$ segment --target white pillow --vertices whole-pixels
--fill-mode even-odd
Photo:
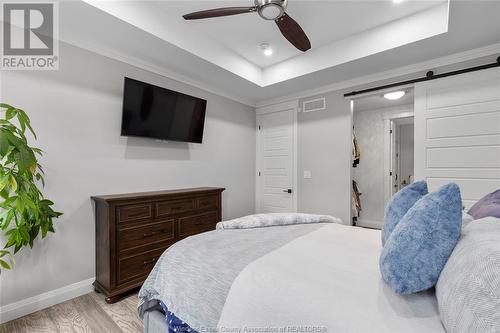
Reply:
[[[459,241],[439,277],[436,287],[436,295],[438,302],[441,319],[447,333],[467,333],[471,332],[486,333],[498,333],[500,326],[500,219],[491,217],[476,220],[463,230]]]

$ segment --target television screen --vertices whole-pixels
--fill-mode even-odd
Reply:
[[[179,141],[202,143],[206,105],[206,100],[184,94],[149,84],[129,78],[125,78],[124,89],[123,104],[122,127],[121,132],[122,136],[132,136],[156,138],[164,140]]]

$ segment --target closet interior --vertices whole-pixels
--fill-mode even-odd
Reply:
[[[393,90],[388,93],[399,93],[388,96],[386,91],[371,94],[353,99],[352,108],[352,169],[351,173],[352,183],[352,190],[351,197],[352,209],[351,213],[353,225],[372,228],[381,228],[384,218],[384,208],[392,196],[403,187],[414,181],[414,142],[413,105],[414,99],[412,87],[400,90]]]

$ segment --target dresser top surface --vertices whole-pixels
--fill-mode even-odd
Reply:
[[[184,195],[196,194],[213,193],[219,193],[225,190],[225,188],[215,187],[199,187],[195,188],[189,188],[169,190],[153,191],[146,192],[126,193],[118,194],[102,195],[92,196],[91,199],[98,201],[105,201],[126,200],[148,198],[148,197]]]

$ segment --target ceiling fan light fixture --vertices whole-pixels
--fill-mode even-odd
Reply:
[[[250,7],[228,7],[208,9],[190,13],[183,15],[184,20],[195,20],[212,18],[244,14],[258,12],[259,16],[266,20],[274,20],[274,21],[282,35],[295,47],[300,51],[305,52],[311,48],[311,44],[309,39],[306,34],[297,22],[286,13],[288,0],[254,0],[255,5]],[[272,54],[272,50],[265,52],[266,56],[270,56]]]
[[[280,17],[283,13],[284,12],[281,6],[278,5],[273,3],[271,3],[260,7],[258,11],[260,16],[266,20],[274,20]]]
[[[283,15],[286,9],[288,0],[254,0],[255,4],[257,8],[258,13],[263,19],[268,20],[275,20]]]

